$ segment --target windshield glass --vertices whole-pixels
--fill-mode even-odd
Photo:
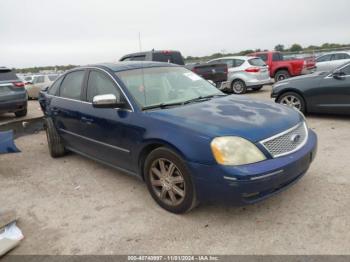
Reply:
[[[152,68],[137,69],[119,72],[115,73],[123,82],[131,94],[141,107],[148,107],[153,105],[179,103],[198,98],[210,96],[223,95],[223,93],[217,89],[211,84],[194,73],[182,67],[156,67]]]

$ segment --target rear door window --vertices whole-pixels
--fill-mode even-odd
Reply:
[[[0,81],[17,80],[18,80],[18,78],[16,74],[11,70],[1,70],[0,68]]]
[[[337,53],[339,54],[335,54],[332,56],[332,60],[340,60],[349,59],[350,57],[348,54],[344,53]]]
[[[326,62],[331,60],[332,55],[325,55],[323,56],[322,56],[316,59],[316,62]]]
[[[60,96],[66,98],[77,100],[81,100],[81,94],[83,81],[85,72],[84,70],[79,70],[81,71],[75,71],[67,74],[64,79],[61,86],[60,91]]]
[[[88,102],[92,102],[94,97],[98,95],[112,94],[116,96],[118,98],[120,98],[120,91],[110,77],[104,73],[94,70],[90,72],[88,80],[87,96],[87,100]]]

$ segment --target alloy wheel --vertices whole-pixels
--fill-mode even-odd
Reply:
[[[178,168],[174,163],[169,160],[161,158],[154,161],[151,166],[150,171],[150,180],[152,188],[155,193],[160,200],[167,205],[176,206],[182,203],[185,197],[186,193],[186,187],[185,180],[182,174]]]
[[[233,89],[235,93],[239,93],[238,94],[243,92],[244,88],[243,84],[239,81],[235,82],[233,85]]]
[[[302,107],[301,101],[296,97],[292,95],[288,95],[284,97],[283,97],[280,102],[282,104],[290,107],[295,108],[299,110],[301,110],[301,105]]]

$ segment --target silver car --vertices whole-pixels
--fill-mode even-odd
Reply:
[[[222,84],[220,89],[224,91],[230,91],[236,94],[242,94],[246,93],[247,89],[259,90],[265,85],[270,84],[274,81],[270,77],[269,71],[268,67],[262,59],[257,57],[243,56],[232,56],[230,57],[225,57],[209,61],[209,63],[226,63],[228,66],[228,81]]]
[[[27,91],[28,97],[30,99],[37,99],[40,91],[45,88],[51,85],[53,82],[58,76],[57,74],[53,74],[51,75],[38,75],[32,76],[32,81],[30,81],[26,82],[25,87]]]
[[[350,62],[350,52],[332,52],[334,53],[330,53],[319,56],[316,60],[316,65],[317,71],[328,71],[326,72],[332,71],[340,66],[349,62]]]

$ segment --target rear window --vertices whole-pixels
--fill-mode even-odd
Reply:
[[[259,58],[255,58],[248,60],[249,64],[253,66],[266,66],[265,62],[261,59]]]
[[[18,78],[16,74],[11,70],[1,70],[0,68],[0,81],[17,80],[18,80]]]
[[[153,57],[152,60],[154,61],[171,63],[180,65],[184,65],[184,62],[182,57],[180,53],[175,52],[172,52],[168,53],[153,53]]]

